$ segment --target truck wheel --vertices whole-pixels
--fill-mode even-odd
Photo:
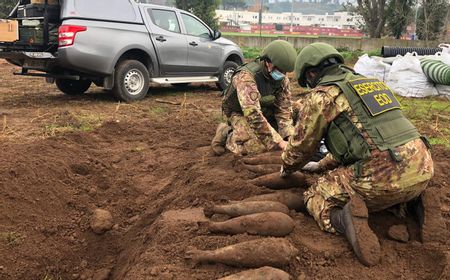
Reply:
[[[143,99],[146,95],[148,91],[149,87],[149,73],[147,69],[141,62],[134,60],[125,60],[120,62],[116,68],[115,73],[114,82],[114,86],[112,90],[115,96],[120,100],[128,102]]]
[[[223,70],[219,78],[219,83],[218,81],[217,85],[220,90],[222,90],[226,89],[229,84],[231,83],[231,79],[235,71],[238,67],[238,64],[232,61],[226,61],[224,65]]]
[[[64,93],[70,95],[79,95],[84,93],[88,90],[91,85],[91,81],[89,80],[78,80],[60,79],[56,79],[55,83],[59,90]]]

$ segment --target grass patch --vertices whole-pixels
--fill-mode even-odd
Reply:
[[[417,98],[407,98],[396,96],[401,103],[404,114],[428,137],[432,145],[441,145],[450,150],[450,103],[446,98],[440,97],[431,97],[419,99]]]
[[[338,47],[337,49],[344,58],[347,64],[348,63],[353,64],[357,61],[359,57],[365,54],[368,54],[369,57],[374,56],[381,56],[381,49],[377,49],[367,52],[365,52],[361,50],[356,50],[352,51],[350,50],[346,47]]]
[[[433,137],[429,138],[429,141],[431,145],[442,145],[446,147],[448,149],[450,149],[450,145],[447,140],[440,138],[436,138]]]
[[[53,122],[45,125],[44,130],[44,134],[47,136],[53,136],[58,134],[62,134],[72,132],[90,132],[94,130],[101,125],[103,121],[102,118],[97,115],[89,114],[85,114],[75,115],[71,113],[67,112],[62,113],[57,115],[53,118]]]
[[[155,107],[151,107],[148,111],[149,116],[154,117],[163,115],[168,113],[169,111],[170,110],[166,107],[160,106],[153,106]]]
[[[15,246],[19,244],[20,244],[24,237],[20,234],[16,232],[0,232],[0,241],[5,243],[10,246]]]
[[[398,96],[396,96],[402,106],[403,111],[407,117],[418,120],[427,121],[434,120],[436,114],[442,115],[450,117],[450,105],[449,101],[445,98],[439,97],[417,98],[409,98]]]
[[[244,58],[249,59],[254,59],[259,56],[262,50],[261,48],[251,47],[243,47],[241,48],[243,52]]]

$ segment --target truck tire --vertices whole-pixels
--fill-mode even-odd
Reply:
[[[89,80],[77,80],[61,79],[57,78],[55,82],[59,90],[64,93],[68,95],[79,95],[84,93],[88,90],[91,85],[92,82]]]
[[[141,62],[134,60],[122,60],[117,66],[115,71],[114,82],[114,86],[112,90],[113,94],[120,100],[127,102],[135,101],[143,99],[146,95],[148,91],[149,87],[149,73],[147,69]]]
[[[230,83],[231,83],[231,79],[233,75],[233,74],[238,67],[238,64],[232,61],[226,61],[224,64],[223,70],[219,78],[219,82],[216,84],[220,90],[225,90]]]

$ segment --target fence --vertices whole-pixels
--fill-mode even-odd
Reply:
[[[381,49],[382,46],[411,47],[437,47],[439,43],[435,41],[426,42],[417,40],[413,41],[409,40],[400,40],[388,38],[377,38],[373,39],[369,38],[357,38],[335,37],[323,37],[319,36],[315,37],[299,37],[289,36],[269,37],[265,37],[238,35],[224,35],[224,37],[231,40],[241,46],[250,47],[262,47],[276,39],[284,39],[292,43],[297,48],[302,48],[314,42],[322,42],[327,43],[337,48],[341,47],[345,47],[352,51],[355,50],[371,51],[377,49]]]

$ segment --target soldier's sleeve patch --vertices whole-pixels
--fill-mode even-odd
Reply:
[[[362,100],[364,105],[369,111],[372,116],[375,116],[390,110],[396,109],[400,109],[401,105],[395,97],[391,89],[383,82],[373,78],[360,78],[348,82],[351,88],[356,92],[358,97]]]
[[[258,92],[254,91],[251,91],[249,96],[252,101],[257,101],[258,99],[258,94],[259,96]]]

